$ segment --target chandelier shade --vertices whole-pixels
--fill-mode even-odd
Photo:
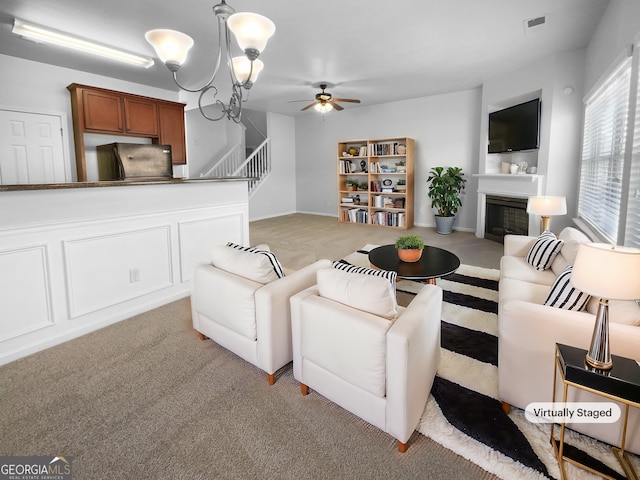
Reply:
[[[218,29],[218,46],[214,69],[208,81],[196,88],[188,88],[178,81],[177,72],[186,61],[189,50],[194,44],[193,39],[184,33],[169,29],[159,29],[148,31],[145,35],[147,42],[151,44],[159,57],[173,74],[174,81],[180,89],[193,93],[199,93],[198,106],[201,113],[207,120],[216,121],[225,117],[237,123],[241,121],[242,105],[246,100],[244,91],[248,92],[265,66],[258,58],[269,39],[275,32],[275,26],[272,21],[261,15],[249,12],[237,12],[223,0],[212,8],[217,21]],[[231,96],[227,104],[216,98],[218,89],[214,84],[222,63],[224,49],[225,64],[230,71],[231,85]],[[223,110],[219,117],[211,117],[203,110],[203,96],[210,92],[215,99],[214,103]],[[232,57],[230,31],[234,35],[245,56]]]
[[[233,67],[237,80],[241,83],[249,82],[254,83],[257,79],[264,66],[263,62],[261,60],[257,59],[252,62],[245,56],[237,56],[232,59]]]
[[[157,29],[149,31],[145,34],[145,38],[153,47],[158,57],[164,64],[175,64],[179,67],[186,62],[189,51],[194,44],[193,38],[179,31],[167,29]]]
[[[275,32],[275,26],[273,22],[264,16],[255,13],[247,12],[240,12],[232,14],[227,21],[229,29],[235,36],[239,47],[245,52],[253,50],[257,50],[258,54],[264,50],[269,39]]]

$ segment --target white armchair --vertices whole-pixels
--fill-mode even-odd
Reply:
[[[249,279],[239,273],[248,266],[236,257],[246,252],[229,252],[229,247],[218,247],[227,250],[224,254],[228,257],[218,267],[213,264],[200,265],[196,267],[192,284],[191,302],[193,327],[200,335],[201,339],[209,338],[267,373],[269,384],[275,383],[275,372],[292,361],[291,329],[290,322],[290,297],[315,283],[317,270],[331,265],[330,260],[321,260],[302,269],[266,283]],[[248,276],[257,278],[247,272]],[[226,271],[223,267],[234,272]]]
[[[440,359],[440,327],[442,300],[442,289],[434,285],[426,285],[406,309],[400,307],[395,319],[368,312],[325,297],[320,276],[328,270],[318,273],[318,284],[291,297],[293,356],[294,377],[300,382],[303,395],[308,394],[308,387],[396,438],[399,452],[406,451],[408,440],[418,424],[425,407]],[[349,287],[330,280],[337,290],[345,291],[343,299],[353,298],[361,306],[367,303],[363,298],[372,280],[361,282],[358,291],[348,291]],[[380,290],[371,289],[371,297],[379,298]],[[375,277],[375,281],[387,281]]]

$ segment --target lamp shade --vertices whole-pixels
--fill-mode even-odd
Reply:
[[[327,102],[320,102],[322,103],[317,103],[314,107],[315,110],[322,113],[326,113],[332,110],[333,110],[333,106],[331,103]]]
[[[275,32],[275,24],[267,18],[259,14],[247,12],[238,12],[230,16],[227,20],[228,28],[232,31],[236,38],[239,47],[244,51],[253,49],[262,52],[266,46],[268,40]]]
[[[571,281],[574,287],[594,296],[611,300],[629,300],[640,299],[640,249],[597,243],[586,243],[580,245],[572,270]]]
[[[262,70],[264,66],[263,62],[258,59],[254,60],[252,69],[250,60],[245,56],[237,56],[232,59],[234,72],[237,80],[241,83],[246,82],[251,71],[251,77],[250,81],[253,83],[257,80],[259,74]]]
[[[564,215],[567,213],[566,202],[566,198],[561,196],[533,196],[528,199],[526,212],[542,216],[547,216]]]
[[[194,42],[192,38],[181,32],[168,29],[158,29],[149,31],[144,35],[148,43],[152,45],[161,61],[165,63],[181,65],[186,61],[188,55],[189,49],[193,46]]]

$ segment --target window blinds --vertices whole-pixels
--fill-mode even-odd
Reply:
[[[621,200],[622,196],[622,180],[626,143],[631,71],[631,58],[627,57],[608,79],[591,97],[586,103],[581,166],[578,216],[612,243],[617,243]]]
[[[635,72],[636,85],[635,118],[633,137],[633,143],[631,159],[631,167],[629,173],[629,187],[626,224],[624,244],[626,246],[640,248],[640,74]],[[638,49],[636,49],[636,55],[638,55]],[[638,65],[637,61],[634,65]]]

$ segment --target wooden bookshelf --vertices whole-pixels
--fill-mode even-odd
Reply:
[[[403,230],[413,226],[414,190],[414,140],[406,137],[368,140],[354,140],[339,142],[337,146],[338,215],[338,221],[389,227]],[[353,191],[348,185],[354,182],[360,185]]]

